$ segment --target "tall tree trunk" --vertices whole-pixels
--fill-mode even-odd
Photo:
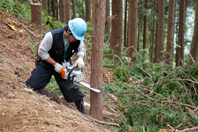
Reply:
[[[128,33],[128,57],[132,57],[132,55],[135,50],[136,53],[137,49],[137,14],[138,4],[138,0],[129,0],[129,17],[128,22],[129,20]]]
[[[146,33],[147,27],[147,14],[145,14],[144,17],[144,24],[143,37],[143,49],[146,49],[146,44],[147,32]],[[147,12],[147,0],[145,0],[145,9]]]
[[[42,4],[44,8],[48,15],[48,0],[42,0]]]
[[[110,0],[106,0],[106,20],[109,16],[110,18]],[[110,22],[108,19],[105,24],[105,34],[110,34]]]
[[[59,6],[60,12],[59,10],[60,14],[60,20],[63,24],[64,22],[64,0],[59,0]]]
[[[85,0],[86,12],[86,22],[88,22],[88,20],[91,24],[91,0]]]
[[[159,0],[158,3],[158,20],[157,35],[156,49],[155,52],[156,50],[155,62],[159,62],[163,61],[163,57],[164,43],[164,26],[165,28],[164,24],[165,26],[164,20],[165,22],[164,18],[165,20],[165,0]]]
[[[65,0],[65,6],[64,10],[65,8],[64,13],[64,21],[65,23],[69,21],[70,19],[70,0]]]
[[[123,17],[123,13],[122,8],[123,10],[123,4],[122,4],[123,2],[119,0],[113,0],[112,3],[112,16],[116,15],[116,19],[112,20],[111,32],[110,43],[110,48],[114,50],[116,55],[119,57],[121,57],[121,53],[122,39],[122,27]]]
[[[155,32],[155,20],[156,14],[155,16],[156,12],[155,14],[156,10],[156,0],[154,0],[153,9],[153,17],[152,30],[152,36],[151,40],[150,53],[150,61],[153,62],[153,52],[154,46]]]
[[[58,9],[59,9],[58,5],[58,1],[56,0],[55,1],[55,20],[58,21]]]
[[[197,63],[198,61],[198,0],[196,0],[196,6],[195,15],[194,28],[194,32],[192,41],[191,46],[189,58],[190,61],[188,62],[192,62],[192,57]]]
[[[176,2],[176,0],[169,0],[168,16],[168,20],[167,35],[167,39],[166,52],[169,54],[166,54],[166,58],[165,56],[166,60],[165,63],[172,65],[173,65],[174,49],[174,32],[175,18]]]
[[[82,0],[82,18],[85,19],[84,14],[84,0]]]
[[[92,25],[93,25],[93,21],[95,20],[95,16],[93,15],[95,15],[94,11],[95,13],[95,6],[94,8],[95,3],[95,0],[93,0],[92,3]],[[92,26],[92,27],[93,27],[93,26]]]
[[[51,0],[51,5],[52,15],[55,19],[55,0]]]
[[[178,45],[176,49],[176,66],[181,66],[183,65],[184,57],[184,43],[185,27],[185,7],[186,1],[184,0],[180,0],[179,19],[179,28],[178,41]]]
[[[125,10],[124,8],[125,12],[124,15],[125,13],[124,20],[124,47],[127,47],[127,15],[128,5],[127,7],[128,3],[128,0],[125,0]]]
[[[73,18],[76,18],[76,4],[75,0],[72,0],[73,10]]]
[[[102,120],[103,94],[103,52],[104,38],[105,20],[105,9],[106,1],[102,0],[95,0],[94,5],[93,5],[95,9],[94,16],[98,16],[94,18],[93,25],[92,44],[92,51],[91,74],[91,87],[98,88],[101,92],[102,93],[98,93],[91,91],[90,100],[91,107],[90,108],[90,115],[95,118],[99,120]]]

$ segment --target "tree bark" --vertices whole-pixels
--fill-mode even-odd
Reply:
[[[65,6],[64,10],[65,8],[64,13],[64,21],[65,23],[69,21],[70,19],[70,0],[65,0]]]
[[[35,3],[31,3],[31,23],[33,23],[38,25],[42,25],[42,17],[41,8],[41,4]]]
[[[198,61],[198,0],[196,0],[196,4],[195,15],[194,28],[194,32],[192,41],[191,46],[189,58],[190,62],[194,61],[191,59],[193,58],[197,63]]]
[[[93,0],[92,3],[92,25],[93,25],[93,21],[95,20],[95,15],[94,17],[95,13],[95,7],[94,9],[95,1],[95,0]],[[93,27],[93,26],[92,26],[92,27]]]
[[[132,57],[133,52],[137,52],[137,12],[138,4],[138,0],[129,0],[129,18],[128,22],[129,20],[128,33],[128,57]]]
[[[165,19],[164,21],[165,17],[165,0],[159,0],[158,3],[158,20],[157,35],[156,50],[155,49],[156,54],[155,58],[155,62],[159,62],[163,61],[163,57],[164,43],[164,28],[165,22],[164,24]]]
[[[153,9],[153,18],[152,31],[151,45],[150,50],[150,61],[153,62],[153,55],[154,43],[155,39],[154,41],[155,37],[155,19],[156,15],[155,17],[156,7],[156,0],[154,0]]]
[[[106,18],[110,17],[110,0],[106,0]],[[110,34],[110,21],[108,21],[110,20],[106,21],[105,26],[105,34]]]
[[[122,4],[123,2],[119,0],[113,0],[112,3],[112,16],[116,15],[115,19],[113,20],[112,21],[111,31],[110,42],[110,48],[114,50],[112,51],[115,51],[115,54],[119,57],[121,57],[121,53],[122,39],[122,30],[123,26],[122,28],[123,16],[123,4]]]
[[[73,18],[76,18],[76,4],[75,0],[72,0],[73,10]]]
[[[84,0],[82,0],[82,4],[81,2],[82,6],[82,18],[85,19],[84,14]]]
[[[98,16],[94,18],[93,25],[92,44],[92,51],[91,74],[91,87],[97,88],[102,92],[100,93],[96,93],[92,91],[91,90],[90,97],[90,105],[91,103],[90,111],[90,115],[95,118],[99,120],[102,120],[102,116],[103,98],[103,52],[104,38],[105,20],[105,8],[106,1],[102,0],[95,0],[94,5],[93,5],[95,10],[94,15],[94,16]]]
[[[146,45],[147,31],[147,14],[145,14],[144,17],[144,24],[143,37],[143,49],[146,49]],[[146,12],[147,10],[147,0],[145,0],[145,7],[144,5]]]
[[[60,12],[59,10],[60,14],[60,20],[63,24],[64,22],[64,0],[59,0],[59,6]]]
[[[88,22],[88,20],[91,24],[91,0],[85,0],[86,10],[86,22]]]
[[[179,16],[179,27],[178,42],[178,46],[176,48],[176,66],[181,66],[183,65],[184,57],[184,43],[185,27],[185,7],[186,1],[184,0],[180,0],[180,7],[179,11],[180,9],[179,13],[180,11]]]
[[[48,15],[48,0],[42,0],[42,4],[44,8]]]
[[[55,0],[51,0],[51,5],[52,15],[55,19]]]
[[[128,3],[128,0],[125,0],[125,10],[124,8],[125,12],[124,15],[125,13],[124,20],[124,47],[127,47],[128,43],[127,45],[127,15],[128,5],[127,7]]]
[[[165,57],[166,59],[165,63],[168,64],[173,65],[174,49],[174,32],[175,18],[176,2],[176,0],[169,0],[168,16],[168,20],[167,35],[167,40],[166,51],[168,54],[167,53]]]

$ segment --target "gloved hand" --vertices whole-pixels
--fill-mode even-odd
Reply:
[[[63,79],[67,79],[68,78],[68,74],[67,69],[63,67],[61,70],[61,76]]]
[[[61,70],[63,67],[61,64],[57,63],[54,65],[55,69],[56,72],[61,73]]]
[[[80,69],[84,67],[84,62],[82,58],[78,58],[75,64],[76,66],[77,64],[79,69]]]

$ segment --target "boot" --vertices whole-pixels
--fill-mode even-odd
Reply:
[[[83,105],[83,100],[78,100],[80,101],[75,102],[75,104],[77,107],[77,108],[81,113],[86,114],[86,112]]]

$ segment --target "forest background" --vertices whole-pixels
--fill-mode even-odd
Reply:
[[[122,126],[115,131],[147,131],[149,132],[158,131],[162,128],[174,130],[179,129],[179,130],[198,127],[198,97],[197,93],[198,87],[197,50],[197,20],[198,0],[149,0],[128,0],[121,1],[119,0],[107,1],[104,10],[106,10],[105,31],[103,53],[103,64],[104,72],[112,72],[112,77],[106,76],[104,83],[104,100],[109,93],[113,95],[117,98],[115,102],[107,104],[116,114],[115,122],[119,123]],[[88,30],[85,41],[87,49],[86,65],[91,63],[92,33],[93,31],[92,22],[96,16],[93,16],[94,8],[90,6],[95,4],[89,0],[64,1],[48,0],[43,0],[35,3],[43,3],[42,8],[42,22],[36,26],[46,26],[47,30],[41,33],[42,37],[48,31],[55,28],[63,27],[68,20],[72,18],[79,17],[84,18],[87,22],[88,26]],[[26,20],[31,23],[31,16],[29,15],[31,11],[29,2],[22,0],[6,0],[1,3],[1,11],[13,13],[16,16]],[[56,86],[53,77],[48,87],[54,89]],[[36,55],[36,44],[30,44]],[[60,4],[64,7],[59,6],[59,2],[66,2],[70,3]],[[65,9],[65,14],[60,13]],[[48,4],[44,6],[44,1]],[[171,9],[174,9],[171,15]]]

